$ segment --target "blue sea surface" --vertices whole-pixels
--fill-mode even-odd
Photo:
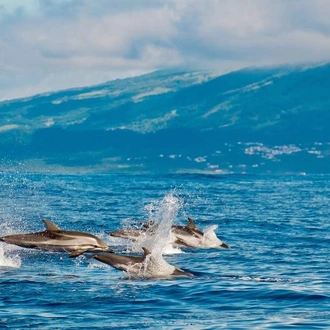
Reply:
[[[66,175],[3,173],[0,177],[0,236],[16,233],[25,233],[45,230],[42,219],[48,218],[65,230],[79,230],[102,237],[116,251],[122,251],[106,233],[149,218],[151,213],[165,205],[166,196],[175,196],[179,210],[173,220],[173,224],[185,224],[188,216],[192,217],[201,229],[217,224],[217,236],[230,245],[232,249],[184,249],[183,253],[163,256],[169,263],[193,273],[193,278],[135,280],[127,278],[124,273],[90,258],[88,254],[72,259],[64,253],[53,253],[21,248],[0,242],[0,328],[75,329],[280,329],[288,328],[315,329],[330,329],[330,180],[330,176],[212,175],[190,174],[156,175],[112,174],[106,175]]]

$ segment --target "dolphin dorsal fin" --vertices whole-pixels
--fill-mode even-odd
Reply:
[[[189,217],[188,218],[188,228],[193,229],[195,229],[196,231],[197,227],[193,219]]]
[[[145,247],[142,247],[142,248],[144,252],[144,256],[150,255],[151,253],[149,249]]]
[[[52,222],[46,219],[44,219],[43,222],[45,223],[46,227],[47,230],[50,231],[60,231],[60,229]]]

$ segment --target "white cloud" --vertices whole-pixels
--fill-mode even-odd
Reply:
[[[249,65],[260,65],[310,61],[327,61],[330,56],[330,21],[327,16],[330,11],[330,2],[326,0],[307,1],[265,0],[179,0],[155,1],[145,0],[138,1],[132,0],[114,1],[98,0],[27,0],[23,2],[16,0],[3,0],[0,5],[0,99],[16,97],[51,90],[98,83],[119,77],[130,76],[158,69],[179,66],[199,68],[214,68],[218,71],[226,71]]]

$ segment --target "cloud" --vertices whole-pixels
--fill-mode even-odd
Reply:
[[[0,99],[16,97],[52,90],[98,83],[119,77],[130,76],[158,69],[173,67],[204,68],[226,71],[249,65],[270,65],[274,64],[311,61],[329,61],[330,51],[330,23],[328,16],[330,9],[330,2],[326,0],[307,1],[263,0],[179,0],[153,0],[124,0],[116,2],[103,0],[31,0],[27,1],[5,0],[0,7],[0,28],[2,32],[0,36]]]

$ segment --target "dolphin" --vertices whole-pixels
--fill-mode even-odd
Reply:
[[[70,257],[76,257],[88,251],[94,252],[101,251],[113,253],[114,251],[108,247],[104,241],[93,235],[84,232],[60,230],[54,223],[46,219],[43,220],[46,227],[46,231],[26,234],[17,234],[0,237],[0,241],[20,246],[26,248],[32,248],[42,250],[57,252],[68,252]]]
[[[146,247],[142,247],[144,253],[143,256],[127,256],[115,254],[98,254],[91,256],[95,259],[111,266],[122,271],[126,272],[129,277],[144,278],[164,278],[176,276],[184,276],[193,277],[192,274],[171,265],[166,262],[161,255],[157,256],[153,255]]]
[[[197,226],[192,218],[188,217],[188,225],[184,226],[177,226],[175,225],[171,227],[171,229],[173,236],[173,245],[179,247],[190,247],[211,248],[218,247],[227,248],[231,248],[227,244],[221,241],[216,235],[214,231],[217,227],[217,225],[210,226],[208,229],[203,232]]]
[[[148,222],[141,222],[142,228],[127,228],[110,232],[106,232],[107,234],[111,236],[116,237],[127,239],[134,241],[137,241],[144,237],[148,235],[150,236],[154,234],[157,228],[158,224],[156,224],[152,221]]]
[[[154,221],[149,221],[145,222],[141,222],[142,228],[127,228],[110,232],[105,232],[110,236],[122,238],[127,239],[134,241],[138,241],[142,237],[148,235],[153,235],[158,226]],[[187,218],[189,223],[188,226],[181,226],[175,225],[171,226],[171,232],[181,232],[179,231],[187,232],[191,234],[194,229],[199,236],[203,236],[203,232],[199,231],[197,227],[191,218]]]
[[[136,241],[140,239],[140,237],[147,234],[147,231],[143,229],[138,229],[135,228],[131,229],[124,229],[111,232],[106,232],[107,234],[111,236],[116,237],[132,240],[132,241]]]
[[[227,248],[231,247],[219,239],[214,232],[217,227],[216,225],[211,226],[207,228],[204,232],[200,230],[197,226],[195,222],[192,218],[188,217],[188,224],[183,226],[181,225],[171,225],[171,234],[172,246],[176,248],[184,247],[207,248],[214,248],[218,247]],[[112,236],[117,237],[128,239],[134,241],[138,241],[142,238],[146,237],[147,235],[152,236],[157,229],[158,224],[156,224],[152,221],[150,222],[141,222],[143,228],[135,228],[119,230],[107,233]]]

